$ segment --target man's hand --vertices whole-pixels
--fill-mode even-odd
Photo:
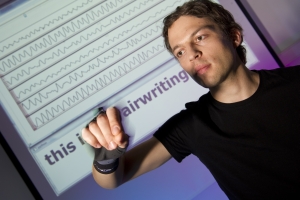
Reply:
[[[101,165],[98,169],[98,165],[109,160],[104,159],[94,160],[93,175],[94,179],[101,187],[109,189],[115,188],[122,184],[139,176],[160,166],[172,157],[170,154],[162,144],[156,138],[152,137],[152,138],[138,145],[125,153],[119,160],[119,164],[115,171],[115,166],[113,163],[111,169],[110,166],[103,168]],[[87,143],[96,148],[95,153],[95,158],[102,157],[111,157],[106,154],[102,156],[103,151],[105,147],[111,153],[118,152],[122,148],[127,148],[129,141],[129,136],[125,134],[122,126],[120,112],[115,108],[108,108],[104,114],[104,112],[98,115],[87,127],[82,130],[82,137]],[[101,156],[97,156],[97,152],[100,152]],[[110,173],[111,170],[114,173]],[[107,170],[109,173],[106,174]]]
[[[128,144],[129,140],[129,135],[125,134],[121,123],[121,118],[119,110],[113,107],[111,107],[106,110],[106,113],[102,113],[97,116],[95,121],[92,121],[87,127],[82,130],[82,136],[85,141],[89,144],[95,148],[99,148],[103,147],[109,150],[115,150],[118,146],[122,148],[126,148]]]

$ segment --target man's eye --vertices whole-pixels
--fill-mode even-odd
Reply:
[[[177,57],[181,57],[183,55],[183,51],[179,51],[176,55]]]
[[[202,36],[198,36],[197,39],[197,41],[200,41],[204,39],[204,38],[203,34]]]

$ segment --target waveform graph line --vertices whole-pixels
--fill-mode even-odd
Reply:
[[[159,32],[161,31],[161,23],[159,23],[157,22],[161,22],[162,19],[158,19],[158,21],[155,21],[151,24],[147,26],[146,25],[140,30],[136,32],[133,33],[137,34],[141,34],[140,38],[146,38],[147,36],[148,35],[153,33],[154,32],[158,33]],[[27,87],[26,91],[20,91],[20,90],[14,93],[18,93],[16,101],[22,101],[20,98],[20,97],[23,93],[24,96],[26,92],[31,92],[31,88],[32,88],[40,83],[33,81],[33,79],[30,80],[30,85],[27,84]],[[99,56],[99,53],[101,56],[101,53],[106,52],[107,52],[111,49],[116,47],[118,43],[116,43],[116,44],[107,49],[102,49],[102,47],[101,46],[102,52],[95,54],[95,57]],[[125,38],[123,38],[121,39],[126,41],[130,37],[129,36]],[[74,71],[77,67],[74,67],[73,65],[73,67]],[[26,85],[26,84],[27,83],[23,84],[21,85],[24,86]],[[40,89],[44,88],[41,85]],[[46,76],[41,75],[41,77],[45,77]],[[78,62],[82,63],[84,62],[80,61]],[[45,71],[42,73],[46,73]],[[157,23],[160,25],[155,24]],[[42,82],[46,82],[46,79],[45,81]],[[38,92],[37,89],[36,92]],[[72,58],[71,60],[73,60]],[[61,65],[60,63],[59,65]],[[69,67],[71,67],[70,65]],[[78,67],[80,67],[79,65]],[[144,32],[146,33],[143,33]],[[104,39],[105,41],[105,38]],[[44,86],[45,88],[45,85]]]
[[[39,23],[44,23],[43,26],[41,26],[37,28],[31,27],[36,24],[31,25],[25,29],[29,29],[31,28],[34,30],[28,30],[28,32],[24,34],[26,35],[16,36],[20,38],[14,39],[15,38],[11,39],[14,41],[9,41],[10,43],[1,47],[0,48],[0,52],[2,52],[2,53],[7,49],[16,45],[18,44],[20,45],[15,48],[21,47],[22,45],[26,45],[36,39],[36,37],[38,37],[43,34],[47,31],[50,31],[57,27],[51,28],[51,25],[55,24],[55,22],[63,21],[63,20],[71,15],[75,12],[92,2],[94,0],[88,0],[85,2],[78,6],[74,5],[76,7],[71,8],[71,10],[67,10],[66,13],[63,13],[60,15],[48,20],[46,19],[47,22],[45,22],[45,19],[43,19],[39,20]],[[5,55],[9,54],[11,51],[4,54]],[[60,11],[57,11],[52,14],[55,14]],[[50,30],[47,29],[47,27],[50,27]],[[38,35],[34,38],[34,34],[35,36],[36,34]],[[19,33],[17,33],[13,35],[17,35]],[[24,42],[21,42],[25,40],[28,40]],[[33,37],[32,39],[29,38]]]
[[[105,7],[101,4],[98,6],[101,8],[96,7],[89,13],[84,13],[76,18],[70,20],[59,27],[44,35],[32,42],[18,50],[12,54],[7,56],[1,60],[1,66],[0,71],[2,76],[17,68],[34,59],[40,55],[50,50],[58,45],[63,43],[67,40],[78,34],[102,20],[108,16],[115,13],[122,8],[123,4],[119,5],[116,2],[121,0],[111,0],[110,2],[104,2]],[[126,6],[130,5],[131,1],[129,4],[125,4]],[[111,2],[115,1],[115,4]],[[115,7],[111,6],[114,5]]]
[[[87,0],[87,1],[78,6],[74,5],[76,7],[71,8],[71,10],[67,10],[66,13],[62,13],[61,15],[55,16],[51,19],[47,19],[47,18],[51,18],[51,16],[62,10],[66,8],[66,7],[60,9],[55,11],[54,13],[39,20],[35,23],[30,25],[30,26],[12,35],[11,36],[11,37],[5,39],[7,40],[14,37],[18,34],[26,31],[25,29],[28,29],[33,28],[33,30],[30,30],[22,36],[16,36],[20,38],[14,39],[11,40],[9,44],[0,47],[0,52],[2,55],[0,58],[1,59],[5,56],[12,53],[14,50],[9,51],[5,53],[5,50],[8,50],[18,44],[20,45],[15,48],[21,48],[32,42],[32,41],[37,39],[39,36],[51,31],[59,26],[60,24],[55,25],[55,22],[60,22],[64,23],[64,18],[66,18],[85,6],[94,1],[92,0]],[[78,16],[87,11],[85,10],[81,11],[73,16],[70,16],[73,18]],[[38,24],[39,23],[44,23],[43,25],[37,28],[32,27]],[[99,4],[107,0],[101,0],[97,3]],[[39,33],[41,34],[35,37],[33,36]],[[52,27],[50,26],[54,24],[55,26]],[[26,41],[22,43],[23,40],[28,40]],[[51,27],[50,28],[47,29],[47,27]],[[77,1],[73,1],[73,3],[75,2]],[[70,6],[71,4],[67,5]],[[32,39],[28,39],[31,38],[32,36]],[[2,42],[5,40],[1,41]]]
[[[17,72],[17,77],[7,78],[6,77],[6,81],[9,83],[6,85],[10,85],[9,89],[12,89],[23,83],[25,81],[29,79],[31,77],[27,77],[26,79],[26,75],[31,74],[39,74],[37,73],[31,73],[32,70],[37,69],[41,66],[39,65],[45,64],[47,61],[49,65],[49,61],[48,60],[54,59],[54,57],[58,54],[62,54],[65,56],[60,59],[61,60],[67,56],[67,54],[65,54],[65,52],[60,49],[57,49],[58,53],[52,53],[52,56],[50,53],[46,55],[43,56],[47,57],[43,60],[41,60],[40,58],[39,63],[30,63],[30,67],[26,68],[29,70],[25,70],[25,71],[22,69],[21,72]],[[100,34],[98,34],[100,38],[104,35],[106,34],[106,35],[110,33],[112,31],[119,26],[115,25],[117,26],[111,28],[111,31],[109,28],[107,31],[103,32]],[[93,40],[88,40],[91,41],[84,45],[86,45],[90,44],[96,40],[96,38]],[[106,27],[111,24],[111,20],[110,23],[105,25],[101,25],[101,27]],[[76,50],[68,52],[68,55],[75,51]],[[14,84],[13,81],[18,81],[18,82]],[[23,65],[22,68],[26,67],[26,65]],[[12,75],[9,75],[9,74],[5,77],[9,76],[8,77]],[[138,17],[138,13],[136,17],[134,17],[134,18]],[[96,28],[94,32],[96,32],[97,29]],[[65,49],[67,47],[61,47]],[[78,41],[79,40],[76,40],[76,44]],[[72,42],[70,46],[74,43]],[[14,71],[17,70],[19,69],[15,69]],[[80,36],[80,38],[82,37],[84,36]],[[141,4],[140,2],[139,6]]]
[[[146,49],[138,54],[134,55],[132,60],[131,60],[126,63],[121,62],[124,68],[120,69],[121,67],[116,65],[115,70],[109,68],[107,73],[103,75],[102,74],[98,75],[104,77],[101,79],[98,77],[85,84],[85,89],[82,87],[74,89],[73,94],[74,96],[70,95],[71,91],[65,95],[66,100],[62,100],[60,99],[47,105],[47,107],[51,107],[51,109],[45,108],[41,111],[32,114],[27,118],[30,118],[29,122],[33,122],[31,124],[33,129],[37,129],[40,128],[62,114],[93,95],[102,89],[110,86],[114,82],[115,82],[124,76],[130,74],[129,72],[147,62],[149,59],[154,57],[159,54],[163,51],[165,51],[165,47],[161,43],[157,45],[152,47],[149,45],[150,48]],[[133,62],[137,65],[134,67],[128,68]],[[115,73],[115,78],[109,78]],[[59,106],[56,102],[60,101],[62,102]],[[126,66],[128,69],[126,71]],[[97,81],[97,78],[100,79]],[[42,117],[40,118],[36,116]],[[109,80],[109,82],[106,81]]]
[[[105,53],[97,58],[98,65],[102,62],[103,68],[107,68],[117,61],[126,57],[137,49],[138,49],[150,43],[160,37],[160,30],[162,29],[155,24],[149,27],[146,31],[142,32],[136,36],[131,38],[130,40],[125,41],[115,50],[110,51]],[[49,102],[53,99],[49,99],[49,94],[53,95],[55,99],[69,91],[66,90],[61,90],[63,88],[61,85],[57,85],[57,82],[48,87],[48,91],[41,95],[41,92],[37,93],[32,97],[28,100],[22,102],[23,107],[27,110],[26,114],[30,114],[36,110],[41,109],[37,105],[43,106],[46,102],[46,98]],[[60,90],[60,96],[52,93],[55,93],[53,92]],[[34,109],[30,108],[34,105]],[[66,80],[61,82],[66,83]],[[87,76],[86,79],[90,79]],[[73,78],[74,81],[77,78]],[[84,71],[86,70],[78,69]],[[49,89],[49,87],[52,88],[53,89]],[[83,75],[81,74],[79,77]],[[68,76],[66,76],[68,80]]]
[[[32,26],[39,23],[40,22],[45,19],[50,17],[54,14],[62,10],[65,10],[75,2],[78,0],[73,0],[73,1],[64,6],[57,10],[56,10],[53,12],[47,15],[30,25],[31,26]],[[24,28],[13,34],[6,38],[2,38],[2,40],[0,40],[0,43],[3,42],[3,41],[13,37],[17,34],[26,30],[27,29],[29,28],[27,27],[25,28]],[[8,23],[14,19],[10,19],[9,21],[5,22],[5,23],[0,25],[0,27],[7,23]],[[20,14],[20,15],[24,15],[22,14],[24,13]],[[90,0],[86,1],[89,2],[89,1]],[[79,15],[81,14],[76,14]],[[0,59],[2,58],[1,56]],[[103,0],[105,1],[107,0]],[[31,9],[33,9],[32,7]],[[28,12],[27,10],[26,12]],[[0,52],[2,52],[1,50]]]
[[[69,83],[70,87],[68,87],[68,91],[73,89],[77,87],[81,82],[85,82],[84,81],[78,82],[75,84],[73,84],[74,79],[76,81],[77,77],[82,77],[84,73],[88,73],[90,70],[83,71],[80,69],[81,70],[81,74],[79,74],[76,72],[73,73],[74,76],[70,75],[71,73],[65,76],[66,79],[70,79],[64,82],[63,81],[65,80],[59,79],[64,83],[60,84],[59,81],[53,84],[49,85],[51,88],[51,86],[55,86],[56,88],[45,93],[46,96],[42,96],[44,95],[40,93],[34,97],[35,101],[38,97],[39,98],[47,99],[52,98],[48,95],[54,92],[59,92],[59,90],[64,89],[64,86]],[[65,94],[60,94],[55,96],[55,99],[53,99],[45,103],[49,103],[50,103],[54,101],[58,98],[64,95]],[[24,105],[20,107],[22,107],[24,112],[25,116],[32,114],[27,112],[28,109],[24,110],[24,106]],[[32,96],[23,101],[18,104],[21,105],[22,105],[24,101],[25,101],[28,99],[29,99],[29,102],[31,102],[30,98],[32,98],[32,97]],[[102,69],[98,72],[100,73],[106,69]],[[93,68],[96,66],[90,66],[87,68]],[[33,113],[36,111],[32,111]],[[42,102],[44,103],[46,102]],[[36,110],[38,110],[37,108]]]

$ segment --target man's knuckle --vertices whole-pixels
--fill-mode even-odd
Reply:
[[[96,125],[96,123],[92,121],[92,123],[91,121],[88,125],[89,129],[94,128]]]
[[[106,118],[107,117],[103,114],[99,114],[97,117],[97,119],[101,119],[102,120]]]

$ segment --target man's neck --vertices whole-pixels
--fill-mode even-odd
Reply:
[[[226,80],[222,82],[219,86],[214,88],[210,88],[210,92],[214,98],[216,100],[223,103],[233,103],[241,101],[246,99],[253,95],[257,89],[259,85],[260,80],[258,74],[249,70],[246,66],[242,65],[241,65],[234,71],[230,73]]]

